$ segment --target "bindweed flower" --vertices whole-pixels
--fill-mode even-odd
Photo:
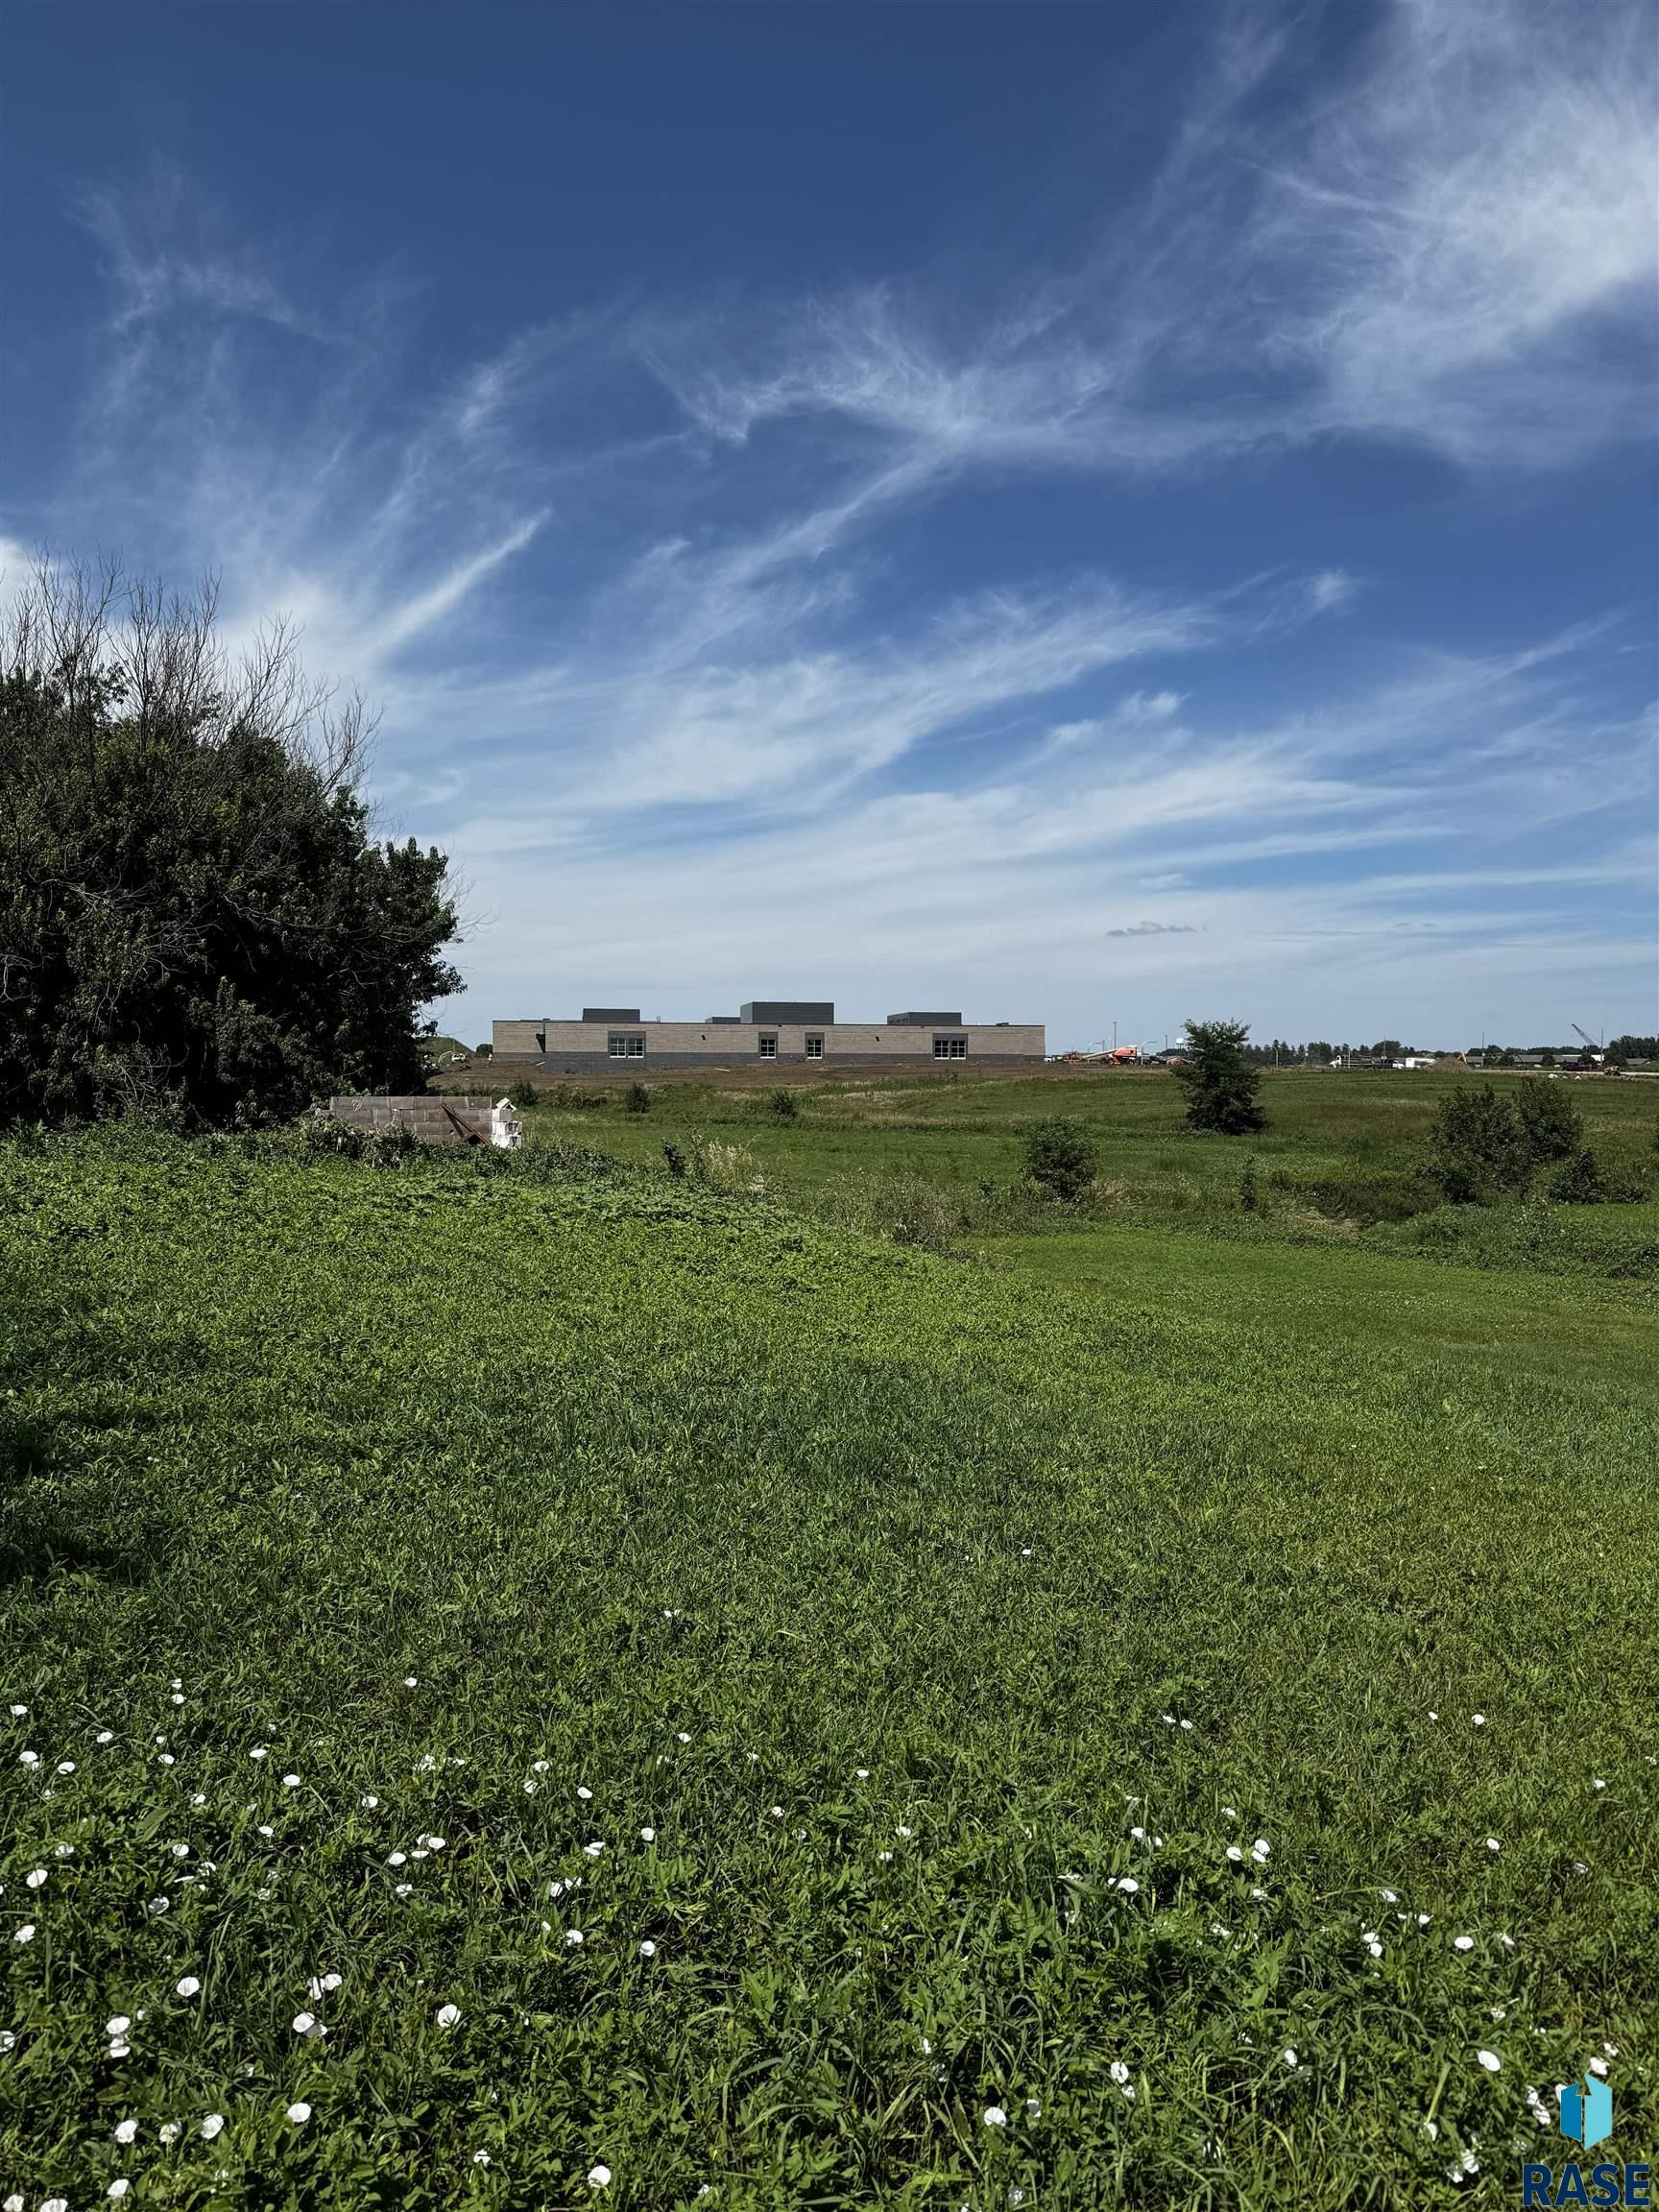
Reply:
[[[1486,1725],[1486,1717],[1480,1713],[1475,1713],[1472,1717],[1472,1726],[1480,1727]]]
[[[491,2155],[487,2150],[479,2150],[472,2154],[472,2163],[479,2166],[488,2167],[491,2163]]]
[[[227,2125],[224,2114],[210,2113],[202,2121],[199,2132],[203,2139],[209,2142],[215,2140]]]
[[[1035,2120],[1041,2116],[1042,2107],[1039,2100],[1034,2097],[1028,2097],[1025,2102],[1026,2114],[1029,2119]]]
[[[1501,1844],[1498,1839],[1488,1837],[1485,1840],[1485,1846],[1488,1851],[1495,1854],[1501,1851]]]
[[[1501,2071],[1502,2063],[1500,2056],[1492,2051],[1483,2048],[1477,2051],[1476,2056],[1479,2063],[1485,2071],[1495,2075]]]
[[[446,2030],[451,2029],[458,2025],[462,2016],[459,2007],[450,2002],[440,2008],[435,2015],[437,2025]]]
[[[25,1749],[18,1754],[18,1763],[26,1767],[37,1767],[40,1763],[40,1754],[31,1749]]]
[[[1474,1937],[1465,1935],[1456,1936],[1453,1940],[1453,1948],[1459,1952],[1468,1952],[1474,1948]]]
[[[373,1793],[366,1793],[360,1799],[360,1804],[363,1809],[372,1810],[377,1809],[380,1803],[378,1796]]]
[[[308,2036],[313,2033],[317,2026],[316,2018],[309,2010],[301,2010],[293,2018],[292,2027],[294,2033],[302,2036]]]
[[[596,2189],[608,2188],[612,2179],[612,2173],[610,2168],[602,2162],[594,2165],[589,2172],[587,2178],[590,2186]]]
[[[119,2122],[114,2128],[114,2140],[121,2145],[128,2145],[135,2140],[138,2130],[138,2122],[133,2118],[127,2118]]]
[[[986,2106],[983,2115],[983,2123],[987,2128],[999,2128],[1007,2125],[1007,2115],[1003,2108],[995,2104]]]
[[[258,1745],[252,1748],[249,1755],[251,1759],[255,1762],[263,1761],[268,1755],[268,1746]]]
[[[410,1673],[403,1678],[403,1686],[408,1689],[415,1689],[418,1685],[418,1677]]]
[[[639,1839],[648,1844],[654,1842],[656,1836],[655,1828],[651,1826],[644,1826],[639,1831]]]
[[[131,2183],[127,2177],[117,2177],[109,2183],[106,2193],[108,2199],[118,2200],[125,2198],[130,2191]]]
[[[596,1840],[589,1842],[584,1846],[585,1855],[596,1860],[603,1853],[605,1846],[602,1841]]]
[[[565,1932],[565,1940],[566,1947],[575,1948],[581,1947],[585,1941],[585,1936],[582,1931],[571,1929]]]
[[[1115,2083],[1120,2086],[1130,2079],[1130,2070],[1126,2062],[1119,2059],[1112,2061],[1109,2070],[1111,2078]]]
[[[312,2106],[304,2101],[296,2101],[286,2108],[285,2117],[294,2126],[304,2126],[312,2116]]]
[[[578,1786],[575,1793],[579,1801],[587,1802],[591,1800],[593,1794],[590,1789],[586,1786]]]
[[[10,1705],[11,1716],[15,1719],[27,1717],[30,1709],[25,1703],[14,1702]]]
[[[98,1733],[95,1738],[95,1743],[99,1745],[107,1745],[113,1741],[113,1732],[107,1729]]]
[[[282,1778],[282,1788],[292,1790],[301,1786],[301,1777],[297,1774],[285,1774]]]
[[[16,1944],[25,1945],[33,1941],[37,1932],[35,1924],[25,1922],[14,1931],[13,1939]]]
[[[1244,1854],[1240,1847],[1229,1844],[1226,1848],[1225,1856],[1230,1863],[1242,1863]]]
[[[413,1885],[406,1883],[396,1885],[394,1894],[400,1899],[407,1899],[412,1893]]]
[[[638,1947],[639,1955],[647,1960],[656,1957],[658,1947],[654,1940],[646,1939],[641,1941]]]
[[[158,2134],[161,2141],[169,2145],[176,2141],[182,2132],[182,2123],[176,2121],[169,2121],[162,2124],[158,2129]]]
[[[193,1976],[184,1976],[176,1984],[176,1994],[183,1998],[192,1998],[200,1992],[201,1986],[200,1980]]]
[[[26,1877],[26,1886],[32,1889],[40,1888],[48,1879],[48,1870],[44,1867],[35,1867]]]
[[[1125,1876],[1118,1879],[1116,1886],[1120,1891],[1133,1895],[1139,1891],[1140,1885],[1134,1877]]]
[[[1286,2049],[1283,2055],[1284,2063],[1290,2069],[1296,2069],[1300,2063],[1298,2052],[1292,2047]]]

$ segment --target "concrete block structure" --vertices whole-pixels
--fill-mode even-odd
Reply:
[[[711,1015],[702,1022],[644,1021],[637,1008],[586,1007],[578,1020],[551,1017],[496,1021],[493,1023],[493,1064],[530,1064],[553,1073],[658,1072],[699,1068],[730,1070],[773,1064],[782,1067],[863,1066],[919,1070],[967,1065],[1040,1065],[1046,1056],[1043,1023],[965,1023],[959,1009],[891,1013],[883,1022],[837,1022],[833,1002],[803,999],[748,1000],[737,1015]]]
[[[329,1098],[327,1112],[335,1119],[372,1134],[402,1126],[422,1142],[452,1144],[487,1144],[498,1148],[518,1148],[522,1142],[522,1125],[505,1098],[493,1103],[488,1097],[426,1095],[415,1096],[359,1095]]]

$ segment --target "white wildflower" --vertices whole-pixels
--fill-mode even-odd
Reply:
[[[200,1992],[201,1986],[200,1980],[193,1976],[184,1976],[176,1984],[176,1994],[183,1998],[192,1998]]]
[[[589,2169],[587,2177],[589,2185],[597,2190],[608,2187],[612,2179],[612,2170],[601,2161]]]
[[[1007,2123],[1007,2115],[1003,2108],[995,2104],[986,2107],[983,2114],[983,2122],[986,2127],[996,2128],[1004,2128]]]
[[[302,2126],[308,2122],[312,2115],[312,2106],[304,2101],[297,2101],[286,2108],[285,2116],[289,2122],[297,2126]]]
[[[458,2006],[450,2003],[440,2008],[436,2014],[437,2025],[447,2030],[458,2025],[462,2016]]]

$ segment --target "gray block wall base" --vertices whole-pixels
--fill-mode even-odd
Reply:
[[[534,1068],[550,1074],[611,1073],[640,1079],[694,1067],[734,1071],[758,1069],[878,1070],[891,1073],[928,1071],[951,1072],[977,1066],[1043,1067],[1045,1061],[1037,1055],[972,1050],[964,1060],[938,1060],[923,1055],[848,1056],[830,1054],[810,1059],[802,1053],[763,1058],[756,1054],[675,1052],[657,1058],[616,1059],[603,1053],[523,1054],[495,1051],[491,1065]]]

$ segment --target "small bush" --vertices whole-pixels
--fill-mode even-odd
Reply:
[[[511,1086],[506,1094],[509,1104],[518,1111],[534,1109],[541,1101],[541,1094],[536,1086],[526,1077],[521,1077]]]
[[[1560,1083],[1534,1078],[1523,1082],[1512,1094],[1512,1107],[1533,1165],[1569,1160],[1584,1149],[1585,1134],[1581,1116],[1570,1090]]]
[[[624,1094],[624,1110],[631,1115],[642,1115],[651,1111],[652,1099],[650,1091],[642,1082],[635,1081],[629,1084]]]
[[[1024,1138],[1025,1169],[1032,1180],[1068,1204],[1080,1199],[1094,1179],[1097,1152],[1094,1140],[1085,1128],[1067,1119],[1053,1118],[1031,1125]]]
[[[682,1147],[669,1139],[662,1143],[661,1150],[668,1174],[673,1180],[686,1179],[688,1168],[687,1159]]]
[[[1583,1146],[1566,1160],[1551,1180],[1548,1187],[1550,1196],[1559,1203],[1577,1205],[1598,1205],[1607,1202],[1610,1194],[1595,1154],[1589,1147]]]
[[[795,1093],[785,1088],[778,1088],[771,1092],[767,1100],[767,1111],[780,1121],[791,1122],[797,1119],[799,1115],[799,1105]]]
[[[1253,1214],[1259,1211],[1260,1203],[1257,1175],[1257,1165],[1254,1155],[1247,1160],[1239,1179],[1239,1204],[1242,1211]]]
[[[493,1043],[485,1042],[477,1045],[473,1049],[473,1057],[481,1060],[490,1060],[493,1056]]]
[[[1486,1204],[1503,1195],[1526,1190],[1535,1163],[1527,1129],[1510,1097],[1501,1095],[1488,1084],[1456,1087],[1442,1102],[1429,1139],[1427,1171],[1452,1204]]]

